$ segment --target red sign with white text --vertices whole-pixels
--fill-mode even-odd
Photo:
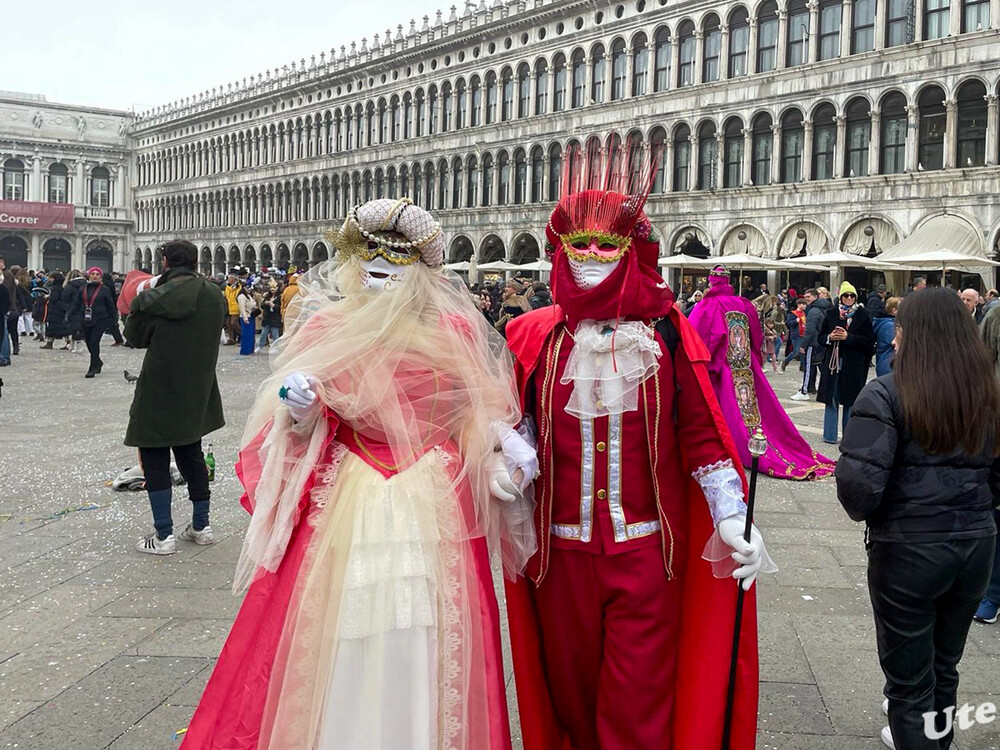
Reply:
[[[0,200],[0,229],[31,230],[62,231],[73,231],[75,213],[73,204]]]

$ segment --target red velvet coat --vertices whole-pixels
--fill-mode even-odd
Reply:
[[[663,531],[659,536],[668,576],[682,580],[683,594],[681,636],[677,646],[678,661],[673,745],[680,750],[716,750],[720,747],[734,622],[737,587],[732,579],[714,579],[710,564],[700,558],[702,547],[714,531],[705,497],[686,469],[717,461],[719,443],[739,472],[741,463],[708,379],[706,348],[681,314],[672,306],[667,314],[681,336],[675,355],[677,374],[666,352],[657,376],[649,380],[640,396],[640,413],[651,438],[646,456],[628,455],[624,465],[648,462],[649,471],[626,471],[622,482],[641,481],[641,474],[653,480],[653,498],[639,499],[660,518]],[[507,584],[507,603],[521,727],[526,750],[572,750],[555,715],[540,655],[541,639],[529,586],[542,585],[552,544],[550,532],[557,477],[553,472],[579,470],[552,466],[552,429],[560,430],[564,417],[555,415],[550,390],[558,380],[555,364],[559,337],[565,331],[563,311],[555,305],[522,316],[508,326],[508,343],[515,356],[515,366],[522,398],[534,391],[538,422],[541,475],[537,483],[539,551],[529,563],[526,579]],[[731,750],[754,750],[758,692],[758,671],[755,590],[751,590],[745,600]],[[703,409],[703,417],[691,424],[675,421],[674,402],[678,387],[684,392],[685,410],[694,402]],[[644,520],[642,507],[632,508],[636,521]]]

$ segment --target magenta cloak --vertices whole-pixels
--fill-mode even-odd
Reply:
[[[793,479],[818,479],[833,473],[836,463],[814,451],[797,430],[785,412],[763,372],[762,351],[763,336],[757,309],[749,300],[736,295],[727,278],[714,276],[710,280],[710,288],[691,313],[690,321],[705,343],[711,355],[709,366],[710,379],[738,448],[743,465],[750,468],[751,460],[748,445],[750,433],[760,424],[768,441],[767,453],[760,458],[760,470],[770,476]]]

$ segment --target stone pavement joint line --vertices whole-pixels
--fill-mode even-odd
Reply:
[[[113,493],[105,483],[138,460],[134,450],[121,445],[133,388],[121,375],[122,369],[139,370],[140,352],[106,348],[104,374],[85,381],[86,357],[27,345],[4,373],[4,397],[0,405],[0,636],[0,750],[170,750],[180,744],[173,734],[188,724],[239,605],[229,588],[248,518],[238,502],[241,491],[233,470],[239,440],[256,388],[267,371],[266,357],[239,357],[231,348],[221,351],[219,374],[228,424],[211,438],[218,465],[213,490],[212,525],[221,541],[211,548],[179,543],[177,555],[161,559],[140,558],[131,545],[152,527],[144,493]],[[759,750],[877,750],[880,746],[882,686],[866,584],[862,528],[848,519],[837,502],[834,480],[797,483],[761,478],[757,519],[780,570],[759,580],[761,677]],[[1000,702],[1000,626],[973,625],[961,671],[961,703]],[[820,442],[823,411],[818,404],[787,401],[799,382],[798,372],[768,375],[806,439],[827,456],[837,450]],[[1000,750],[997,723],[958,734],[955,750]],[[175,524],[181,528],[191,513],[183,487],[174,497]],[[516,747],[520,748],[512,677],[504,632],[506,670]],[[91,511],[61,513],[94,505]]]

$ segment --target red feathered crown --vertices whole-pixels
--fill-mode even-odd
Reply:
[[[571,146],[564,155],[560,199],[550,218],[548,229],[553,250],[580,237],[602,237],[624,244],[639,227],[638,238],[646,240],[652,229],[643,211],[656,175],[660,153],[638,141],[603,149],[596,141],[589,144],[585,153],[577,146]]]

